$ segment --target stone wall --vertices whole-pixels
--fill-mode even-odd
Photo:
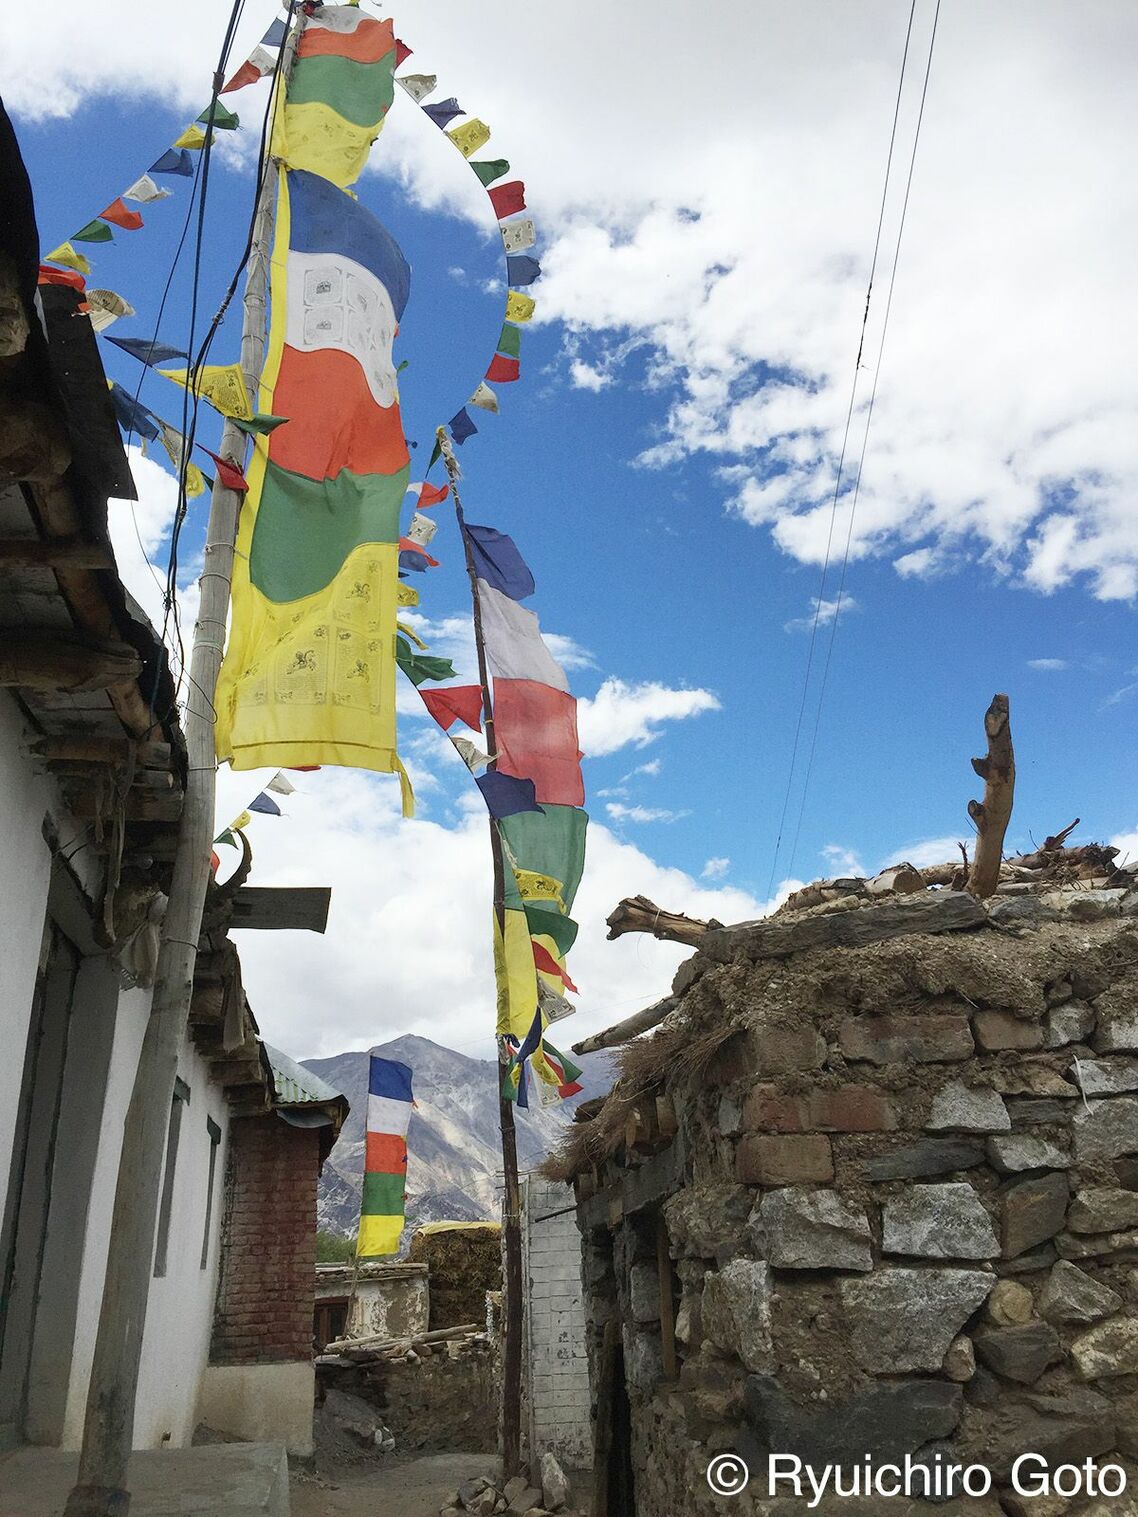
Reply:
[[[588,1365],[585,1342],[579,1239],[575,1223],[573,1193],[569,1187],[532,1173],[524,1179],[522,1197],[522,1232],[528,1351],[525,1358],[525,1396],[528,1413],[528,1447],[531,1460],[549,1451],[564,1465],[580,1468],[591,1461],[592,1435]]]
[[[768,1455],[793,1454],[815,1468],[913,1460],[990,1470],[993,1489],[973,1502],[956,1492],[948,1505],[825,1497],[810,1510],[843,1517],[943,1511],[1027,1517],[1138,1512],[1116,1498],[1035,1503],[1010,1488],[1014,1460],[1034,1451],[1052,1466],[1091,1459],[1122,1466],[1137,1504],[1138,1384],[1138,920],[1122,891],[1001,901],[990,912],[880,906],[847,913],[829,947],[824,914],[805,918],[807,948],[762,928],[726,933],[680,969],[681,1008],[661,1034],[653,1084],[643,1044],[634,1065],[641,1091],[669,1098],[680,1127],[670,1147],[617,1150],[578,1181],[590,1347],[596,1376],[606,1322],[619,1323],[631,1408],[637,1517],[724,1512],[704,1477],[713,1454],[739,1452],[752,1468],[751,1486],[726,1509],[790,1517],[807,1509],[807,1498],[766,1501]],[[665,1323],[655,1232],[664,1218],[675,1314]]]
[[[497,1437],[491,1351],[487,1337],[480,1337],[428,1345],[399,1359],[379,1361],[348,1370],[322,1371],[322,1382],[365,1399],[378,1409],[384,1424],[394,1436],[400,1453],[460,1452],[495,1453]]]

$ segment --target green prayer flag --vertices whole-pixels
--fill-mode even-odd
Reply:
[[[566,910],[570,910],[583,873],[588,815],[583,809],[563,805],[543,804],[542,812],[519,812],[498,822],[511,867],[549,876],[560,881]]]
[[[213,125],[216,129],[225,130],[234,130],[239,124],[239,116],[235,113],[230,111],[219,102],[214,105]],[[208,107],[196,119],[198,123],[209,124],[210,111]]]
[[[72,234],[71,241],[100,242],[106,242],[113,241],[113,234],[109,225],[97,218],[89,222],[80,230]]]
[[[240,846],[232,830],[227,828],[213,840],[216,845],[226,844],[238,849]]]
[[[403,1215],[406,1173],[369,1172],[364,1174],[361,1201],[361,1211],[364,1216],[383,1215]]]
[[[441,456],[441,445],[436,440],[428,465],[428,471]]]
[[[396,660],[399,666],[416,687],[426,680],[443,680],[457,677],[451,660],[425,655],[413,651],[406,638],[399,636],[396,640]]]
[[[469,164],[483,185],[487,187],[510,171],[510,163],[506,160],[500,159],[498,160],[472,160]]]
[[[263,435],[270,433],[290,418],[260,412],[249,419],[230,418],[239,429],[248,434]]]
[[[497,348],[498,352],[514,358],[520,358],[520,349],[521,331],[519,327],[507,322],[503,325]]]

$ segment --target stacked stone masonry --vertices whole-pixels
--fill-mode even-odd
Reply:
[[[679,1128],[670,1146],[631,1150],[617,1138],[593,1165],[576,1164],[589,1353],[597,1380],[607,1323],[618,1323],[630,1403],[637,1517],[733,1512],[785,1517],[808,1510],[806,1499],[767,1496],[768,1455],[794,1454],[811,1466],[913,1460],[990,1469],[993,1489],[973,1501],[959,1492],[947,1503],[828,1497],[809,1509],[826,1517],[948,1512],[990,1517],[1123,1517],[1138,1513],[1138,894],[1102,889],[952,908],[947,931],[927,899],[908,932],[888,926],[889,904],[840,914],[804,916],[807,947],[758,927],[722,931],[677,974],[678,1007],[657,1037],[658,1069],[640,1043],[628,1079],[673,1107]],[[1013,1462],[1030,1450],[1049,1466],[1116,1463],[1128,1477],[1127,1496],[1032,1498],[1011,1488]],[[748,1490],[728,1503],[708,1490],[708,1461],[723,1452],[743,1455],[753,1471]],[[661,1289],[657,1236],[663,1224],[673,1279]],[[674,1301],[675,1375],[668,1377],[669,1324],[660,1320]]]

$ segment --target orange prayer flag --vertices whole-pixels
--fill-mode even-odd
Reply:
[[[99,218],[112,223],[124,229],[131,230],[137,230],[143,226],[143,219],[140,213],[130,210],[120,196],[99,214]]]

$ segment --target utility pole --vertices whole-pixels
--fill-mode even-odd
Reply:
[[[188,753],[187,783],[152,1003],[125,1121],[101,1309],[89,1387],[78,1478],[66,1501],[65,1517],[126,1517],[131,1502],[127,1479],[163,1161],[178,1054],[188,1020],[214,828],[216,769],[214,697],[224,644],[240,498],[217,479],[212,494],[184,722]],[[276,160],[268,156],[256,209],[245,294],[240,364],[250,396],[257,395],[266,344],[267,275],[279,170]],[[285,47],[273,110],[280,107],[304,19],[303,13]],[[247,438],[231,420],[226,422],[219,451],[222,458],[243,459]]]
[[[507,1480],[519,1472],[520,1462],[522,1352],[524,1318],[520,1218],[520,1193],[513,1103],[502,1094],[499,1065],[498,1096],[504,1180],[503,1231],[505,1250],[502,1438],[504,1475]],[[472,599],[474,630],[487,745],[490,753],[489,769],[497,769],[494,722],[475,563],[465,529],[465,520],[458,487],[460,473],[447,430],[441,426],[436,434],[447,472],[463,546]],[[493,908],[498,931],[505,938],[505,865],[501,837],[494,817],[489,818],[493,867]]]

